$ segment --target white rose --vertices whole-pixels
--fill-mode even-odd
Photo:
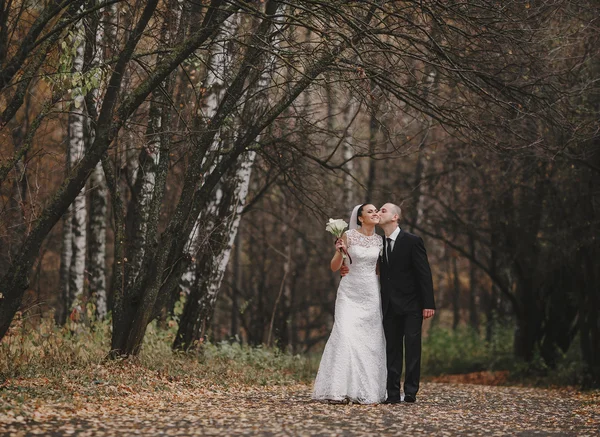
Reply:
[[[342,219],[337,219],[335,220],[330,218],[327,224],[326,225],[326,230],[338,238],[340,238],[347,227],[349,225]]]

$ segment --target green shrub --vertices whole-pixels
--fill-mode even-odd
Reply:
[[[455,331],[449,328],[434,326],[423,340],[422,359],[422,373],[427,376],[435,376],[451,374],[464,374],[473,372],[509,370],[509,381],[513,383],[540,386],[576,386],[580,387],[593,386],[588,382],[589,374],[582,359],[578,336],[577,336],[566,353],[558,352],[559,357],[554,368],[549,367],[537,349],[533,352],[533,359],[529,362],[518,361],[513,354],[514,325],[509,324],[495,324],[491,341],[486,341],[485,337],[466,327],[461,327]]]
[[[247,346],[236,343],[205,344],[200,352],[174,353],[171,347],[177,327],[176,323],[169,322],[164,329],[153,322],[148,327],[140,355],[127,361],[156,372],[178,378],[189,377],[205,378],[208,384],[216,384],[224,386],[231,384],[261,385],[288,384],[311,381],[316,373],[313,361],[300,355],[294,355],[275,349]],[[69,371],[81,372],[84,377],[87,370],[98,365],[114,366],[119,363],[109,362],[107,358],[110,347],[111,321],[92,321],[90,327],[70,322],[64,327],[57,327],[51,318],[41,319],[34,323],[19,316],[13,323],[9,332],[0,345],[0,382],[9,378],[28,377],[59,377]]]
[[[206,344],[203,349],[203,363],[211,368],[213,372],[223,369],[230,374],[237,374],[245,384],[250,385],[258,384],[262,385],[285,384],[297,382],[311,382],[316,372],[310,359],[300,355],[294,355],[280,350],[276,348],[270,349],[259,346],[253,347],[225,341],[217,344]]]
[[[423,341],[422,356],[422,372],[426,375],[432,375],[467,373],[488,370],[504,370],[509,368],[512,358],[512,344],[513,332],[512,328],[497,326],[492,339],[489,343],[482,335],[469,328],[462,327],[454,331],[447,328],[433,327]]]
[[[533,385],[542,386],[574,386],[585,388],[597,386],[591,379],[591,373],[585,363],[581,354],[580,339],[578,334],[571,344],[567,352],[562,352],[559,348],[556,352],[558,357],[555,367],[552,368],[546,364],[538,348],[533,351],[533,359],[529,362],[515,361],[511,369],[511,379],[515,381],[523,381]]]

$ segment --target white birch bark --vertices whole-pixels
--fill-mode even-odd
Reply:
[[[219,290],[220,290],[223,277],[230,259],[231,251],[238,229],[242,213],[248,192],[249,183],[253,165],[256,157],[256,152],[252,151],[241,156],[239,165],[235,173],[230,182],[229,190],[233,190],[233,198],[226,210],[225,219],[220,226],[224,227],[224,232],[228,237],[225,244],[215,253],[210,262],[211,266],[206,277],[201,279],[203,291],[201,295],[200,314],[203,321],[204,331],[210,323],[214,309]]]
[[[87,210],[86,206],[85,187],[75,199],[72,205],[72,238],[71,242],[72,252],[69,275],[68,302],[67,308],[69,309],[81,299],[84,291],[85,276]],[[84,110],[84,96],[79,93],[74,96],[69,115],[69,155],[68,170],[72,169],[82,158],[85,152],[84,125],[85,121]],[[73,61],[73,74],[80,74],[83,70],[85,43],[85,38],[82,19],[75,25],[74,44],[76,48]]]
[[[226,242],[215,253],[210,262],[210,267],[206,270],[207,276],[200,279],[201,299],[199,312],[202,330],[201,335],[205,334],[211,322],[216,302],[224,274],[228,264],[232,247],[236,237],[241,216],[248,192],[252,168],[256,158],[256,152],[250,151],[241,155],[230,179],[224,181],[225,191],[233,192],[233,196],[224,195],[220,198],[226,199],[231,203],[227,206],[225,214],[221,214],[219,218],[228,235]],[[255,101],[247,102],[244,109],[244,114],[258,114],[262,112],[269,101],[266,90],[271,80],[271,75],[276,67],[274,57],[270,57],[267,61],[263,72],[256,86],[256,91],[259,96]],[[242,127],[244,120],[238,120],[238,129]],[[275,31],[279,31],[282,26],[276,23]],[[279,41],[275,40],[273,45],[276,49],[279,45]],[[260,134],[255,141],[260,142]]]
[[[88,266],[90,293],[96,308],[96,316],[99,320],[103,320],[107,314],[106,258],[106,231],[108,215],[108,190],[104,173],[100,162],[90,176],[90,225]],[[105,21],[111,29],[115,28],[115,16],[114,6],[105,11],[103,19],[99,20],[95,37],[95,50],[93,60],[94,67],[99,67],[105,62],[105,48],[112,39],[110,35],[105,36]],[[97,105],[101,92],[99,85],[92,90],[93,103],[96,107],[96,114],[99,109]],[[93,144],[95,136],[94,126],[88,123],[88,133],[89,145]],[[101,76],[99,69],[96,74],[96,79],[100,84]]]
[[[133,249],[130,253],[129,260],[129,268],[133,273],[129,281],[129,287],[135,281],[141,267],[145,251],[146,239],[146,234],[150,209],[153,197],[156,179],[156,172],[160,157],[160,153],[161,137],[160,132],[162,127],[163,109],[154,98],[150,108],[149,122],[147,133],[147,142],[140,153],[139,164],[136,177],[137,194],[134,198],[137,200],[136,211],[136,219],[134,227],[134,237],[132,243]]]
[[[83,189],[70,206],[63,219],[63,227],[60,275],[60,282],[61,296],[63,300],[61,313],[57,318],[59,323],[64,323],[67,315],[75,301],[76,297],[80,296],[83,292],[85,264],[86,208],[85,189]],[[76,94],[70,107],[68,122],[68,141],[66,155],[66,170],[67,174],[83,156],[85,147],[84,134],[84,95]],[[75,26],[73,43],[75,47],[75,51],[72,62],[72,73],[81,74],[83,67],[85,46],[83,24],[80,20]]]
[[[233,279],[232,283],[231,292],[232,307],[231,312],[231,322],[230,337],[239,341],[239,301],[238,295],[242,289],[243,279],[243,274],[241,258],[242,258],[242,248],[243,228],[238,225],[238,230],[234,244],[235,248],[233,255],[234,257],[232,261],[233,265],[232,272]]]
[[[239,156],[235,165],[223,176],[213,192],[213,196],[207,207],[199,216],[196,221],[194,240],[190,239],[187,246],[188,253],[195,254],[199,247],[203,253],[198,268],[199,274],[189,292],[189,299],[185,306],[181,322],[173,347],[187,349],[191,347],[204,335],[210,324],[219,290],[231,253],[231,249],[236,236],[242,212],[247,196],[251,173],[257,152],[251,150]],[[253,120],[256,115],[263,112],[268,101],[266,86],[270,83],[273,59],[269,59],[257,84],[252,86],[253,91],[246,95],[255,97],[247,100],[243,107],[241,116],[237,116],[225,132],[221,132],[221,140],[235,142],[236,135]],[[202,238],[207,239],[207,245],[203,244]],[[216,99],[206,101],[215,103]]]
[[[63,218],[62,239],[61,257],[59,278],[60,290],[61,304],[56,315],[56,322],[63,325],[66,320],[66,314],[69,309],[69,279],[72,255],[72,228],[73,206],[72,204]],[[67,161],[68,157],[69,153],[67,151]]]
[[[154,91],[149,112],[149,122],[146,134],[147,140],[143,150],[139,154],[135,185],[137,191],[136,198],[137,202],[134,229],[134,241],[132,241],[132,248],[129,267],[131,274],[128,278],[128,286],[132,286],[138,276],[145,254],[145,247],[148,242],[147,233],[151,206],[154,200],[157,176],[157,171],[160,159],[160,151],[164,148],[162,143],[164,139],[163,131],[166,123],[168,107],[168,97],[164,94],[171,92],[171,79],[167,78],[163,83],[162,90]],[[175,40],[181,18],[182,0],[170,2],[174,10],[169,12],[173,15],[163,29],[162,41],[169,47]],[[162,55],[158,54],[157,63],[161,61]]]
[[[92,192],[90,198],[90,225],[89,282],[90,292],[96,308],[96,315],[99,320],[103,320],[107,314],[106,262],[106,232],[108,208],[108,194],[105,177],[101,166],[97,166],[90,177],[90,183]]]
[[[233,14],[224,23],[211,50],[212,51],[203,88],[206,89],[206,95],[198,111],[198,116],[208,121],[214,116],[226,90],[230,73],[229,68],[232,63],[232,55],[228,49],[228,43],[233,37],[239,25],[240,19],[239,14]],[[193,260],[202,243],[203,238],[210,233],[211,229],[206,228],[212,224],[200,224],[203,217],[214,215],[220,198],[221,192],[218,186],[215,191],[216,198],[197,219],[185,249]],[[180,294],[189,295],[191,288],[196,281],[196,269],[193,261],[182,275],[180,282]],[[206,164],[206,160],[214,158],[214,152],[218,151],[221,142],[221,138],[218,133],[202,165]]]

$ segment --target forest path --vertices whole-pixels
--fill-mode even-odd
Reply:
[[[5,408],[0,411],[0,434],[5,435],[168,435],[258,435],[277,436],[281,435],[360,436],[387,435],[420,436],[438,435],[443,436],[597,436],[600,428],[599,392],[583,393],[571,390],[436,383],[423,383],[416,404],[378,405],[332,405],[311,401],[309,386],[299,385],[220,390],[185,387],[179,382],[169,390],[150,390],[139,393],[125,387],[117,387],[99,396],[74,395],[70,401],[49,403],[35,399],[25,416],[16,416]]]

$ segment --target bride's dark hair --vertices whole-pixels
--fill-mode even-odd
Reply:
[[[362,224],[359,219],[361,217],[362,213],[363,207],[370,204],[371,203],[364,203],[358,208],[357,213],[356,219],[357,223],[357,226],[362,226]]]

